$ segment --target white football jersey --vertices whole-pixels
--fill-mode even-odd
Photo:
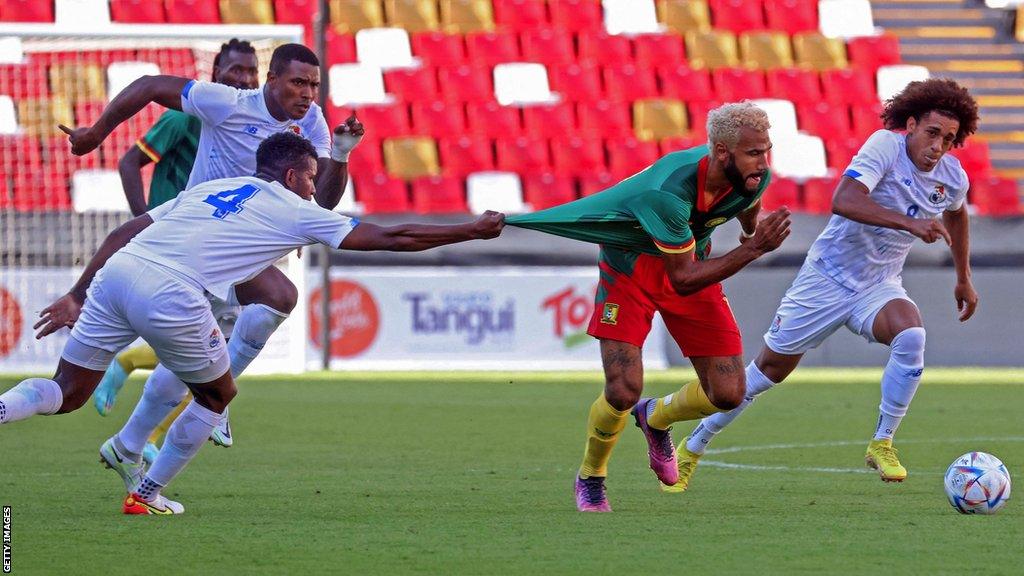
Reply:
[[[317,243],[336,248],[359,221],[325,209],[312,202],[303,199],[277,182],[269,182],[252,176],[216,180],[200,184],[180,194],[177,198],[148,211],[154,222],[135,237],[122,250],[166,267],[194,281],[214,297],[226,301],[231,286],[248,280],[294,249]]]
[[[919,171],[907,155],[905,134],[880,129],[867,140],[843,174],[867,186],[870,198],[883,207],[918,219],[937,218],[946,210],[956,211],[963,206],[969,185],[967,175],[953,155],[945,154],[930,172]],[[850,289],[860,291],[879,282],[900,276],[907,255],[916,237],[909,232],[859,223],[838,215],[833,215],[825,228],[810,248],[807,259],[818,270]]]
[[[303,119],[279,121],[268,112],[262,89],[243,90],[212,82],[190,81],[182,91],[181,103],[182,111],[201,120],[202,128],[195,160],[187,186],[189,188],[209,180],[255,175],[255,153],[260,143],[271,134],[290,130],[311,141],[320,157],[329,157],[331,144],[330,131],[319,106],[313,103]]]

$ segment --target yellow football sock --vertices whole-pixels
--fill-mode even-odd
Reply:
[[[587,441],[583,461],[580,470],[580,477],[585,478],[593,476],[603,477],[607,476],[607,465],[612,451],[627,421],[629,411],[619,411],[609,404],[602,392],[598,399],[592,404],[589,415],[587,427]]]
[[[116,359],[126,373],[130,374],[137,369],[144,369],[151,370],[155,369],[159,362],[154,350],[149,346],[144,344],[133,348],[129,349],[117,355]]]
[[[698,419],[723,411],[713,405],[697,379],[687,383],[676,393],[657,399],[653,413],[648,418],[648,424],[656,429],[665,430],[675,422]]]
[[[171,425],[178,416],[192,400],[192,396],[189,391],[176,408],[162,421],[154,431],[149,438],[149,443],[157,444],[160,439],[167,431]]]

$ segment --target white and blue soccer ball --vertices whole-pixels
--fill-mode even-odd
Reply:
[[[1006,504],[1011,494],[1011,479],[1005,465],[993,455],[982,452],[970,452],[959,457],[947,469],[944,480],[946,494],[952,506],[963,514],[994,514]]]

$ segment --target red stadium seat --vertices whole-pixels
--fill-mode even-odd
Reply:
[[[203,24],[220,24],[221,22],[218,4],[217,0],[164,0],[168,23]]]
[[[411,134],[411,127],[409,119],[408,106],[402,102],[396,104],[386,104],[362,106],[356,109],[356,114],[367,127],[368,133],[372,133],[374,139],[381,140],[392,137]],[[339,123],[347,117],[350,111],[346,109],[331,108],[332,125]]]
[[[166,17],[162,3],[149,0],[110,0],[111,21],[122,23],[162,23],[166,21]]]
[[[744,99],[752,99],[763,98],[767,96],[766,82],[764,73],[759,70],[751,70],[740,68],[720,68],[712,72],[716,98],[726,101],[740,101]]]
[[[721,30],[728,30],[738,33],[756,30],[761,30],[765,28],[762,0],[710,0],[708,4],[711,10],[714,28]]]
[[[384,166],[381,143],[379,139],[364,139],[364,141],[351,152],[349,161],[351,173],[367,173],[384,172]]]
[[[799,185],[793,180],[785,178],[773,176],[773,177],[768,187],[761,197],[761,212],[770,212],[784,206],[788,207],[791,211],[795,211],[800,208],[799,195]]]
[[[462,65],[454,68],[440,68],[439,73],[439,82],[442,94],[448,99],[465,102],[481,102],[491,100],[493,93],[491,75],[487,68],[478,66]]]
[[[52,168],[60,168],[68,174],[80,169],[94,169],[99,167],[99,155],[94,153],[79,156],[71,153],[67,136],[48,136],[42,140],[43,160],[46,166]]]
[[[998,217],[1007,217],[1020,216],[1022,212],[1018,187],[1014,179],[995,177],[982,179],[973,182],[969,194],[969,199],[977,208],[979,215]]]
[[[581,196],[588,196],[607,189],[615,185],[619,181],[609,171],[588,174],[582,177],[580,181]]]
[[[702,138],[691,137],[676,137],[664,138],[659,142],[659,146],[661,155],[665,155],[670,153],[688,149],[706,144],[706,140]]]
[[[7,22],[54,22],[54,3],[50,1],[30,0],[2,0],[0,3],[0,21]]]
[[[13,198],[11,188],[6,175],[0,171],[0,211],[7,210],[13,208]]]
[[[631,101],[647,98],[656,98],[659,94],[654,71],[651,67],[640,66],[630,63],[623,63],[615,65],[608,65],[604,67],[603,72],[607,96],[612,99]]]
[[[657,143],[653,141],[641,141],[634,138],[609,140],[607,144],[609,159],[609,171],[616,177],[620,179],[630,176],[642,170],[656,161],[660,157]]]
[[[419,214],[439,214],[462,213],[467,212],[466,200],[462,182],[459,178],[448,176],[431,176],[418,178],[412,181],[412,207]]]
[[[858,105],[871,104],[877,102],[877,94],[875,89],[874,78],[872,74],[862,70],[847,68],[845,69],[829,70],[822,72],[821,76],[824,98],[830,102],[851,105]]]
[[[631,62],[633,59],[630,40],[625,36],[621,35],[612,36],[602,31],[597,33],[582,32],[578,34],[578,60],[590,60],[602,65],[616,65]]]
[[[969,139],[963,147],[950,151],[958,159],[972,181],[978,178],[988,178],[991,174],[992,169],[989,146],[987,142],[980,140],[971,140]]]
[[[828,166],[835,169],[838,173],[842,173],[848,166],[863,144],[863,140],[856,137],[846,137],[848,138],[825,139],[826,153]]]
[[[31,63],[29,64],[0,64],[0,94],[10,95],[14,100],[45,98],[49,96],[49,79],[46,65]]]
[[[547,140],[523,136],[516,138],[496,140],[497,164],[498,170],[516,172],[523,175],[544,171],[549,171],[551,167]]]
[[[275,20],[277,24],[300,24],[306,26],[312,26],[318,10],[319,0],[274,0],[275,16]],[[311,44],[312,37],[310,36],[306,38]]]
[[[555,104],[525,107],[523,113],[525,132],[533,136],[556,137],[564,137],[577,133],[578,129],[576,121],[574,106],[568,102],[563,102]]]
[[[873,133],[878,130],[884,128],[880,116],[883,109],[882,104],[877,102],[871,105],[851,107],[854,135],[862,139],[866,139]]]
[[[456,137],[462,135],[466,130],[466,122],[462,105],[457,103],[446,103],[439,100],[427,102],[416,102],[411,105],[413,127],[416,134],[427,135],[437,138],[446,137]]]
[[[466,63],[467,59],[462,35],[454,34],[446,34],[439,32],[423,32],[411,34],[411,44],[414,54],[430,65],[440,67],[451,67]]]
[[[491,138],[512,138],[518,136],[522,133],[522,126],[519,109],[515,107],[503,106],[493,101],[481,103],[472,103],[467,105],[467,113],[470,132],[477,135],[481,135]]]
[[[888,34],[884,35],[859,37],[850,39],[847,44],[847,51],[851,67],[865,70],[873,74],[882,65],[900,64],[901,60],[899,42],[898,37]]]
[[[675,64],[685,64],[685,58],[684,45],[682,37],[671,33],[664,34],[644,34],[634,37],[635,60],[638,66],[647,67],[653,67],[657,66],[670,67]]]
[[[576,199],[575,183],[573,177],[563,176],[545,172],[546,173],[527,173],[523,179],[525,202],[531,204],[534,210],[541,210],[570,202]]]
[[[472,138],[467,135],[455,138],[443,138],[438,140],[438,145],[442,171],[443,173],[456,176],[464,176],[472,172],[494,170],[494,162],[491,141],[484,138]]]
[[[24,171],[41,171],[43,166],[43,159],[39,140],[33,137],[20,135],[0,135],[0,175],[11,175]],[[70,147],[65,138],[65,146]]]
[[[720,101],[712,101],[708,102],[695,102],[689,103],[687,107],[689,114],[691,135],[703,138],[706,138],[706,126],[708,113],[722,104]]]
[[[577,103],[578,118],[581,134],[587,137],[612,138],[629,137],[633,135],[631,111],[628,104],[618,101],[603,99],[604,100],[584,101]]]
[[[517,38],[514,34],[507,32],[474,32],[466,35],[467,51],[470,61],[491,66],[499,63],[520,61],[520,55]]]
[[[575,32],[588,31],[598,31],[603,29],[603,16],[602,7],[599,0],[549,0],[548,4],[551,12],[552,25],[559,29]]]
[[[830,214],[832,211],[832,199],[834,191],[839,181],[838,177],[832,178],[814,178],[807,180],[804,184],[803,210],[812,214]]]
[[[420,101],[432,101],[439,97],[438,83],[435,69],[427,66],[418,68],[388,70],[383,74],[387,93],[396,95],[400,99],[407,102]]]
[[[710,73],[705,69],[691,69],[687,64],[679,64],[674,66],[658,67],[657,73],[661,83],[661,94],[666,97],[679,99],[689,102],[706,102],[714,99]]]
[[[358,61],[355,43],[354,35],[336,33],[331,26],[327,26],[325,36],[328,62],[331,64],[342,63],[350,63]]]
[[[411,209],[406,182],[400,179],[390,177],[387,173],[379,172],[368,177],[356,175],[355,179],[356,199],[361,203],[366,214],[385,213],[394,213],[409,212]]]
[[[825,140],[834,139],[844,139],[852,136],[852,127],[848,109],[841,105],[837,106],[820,101],[816,104],[805,104],[798,107],[799,128],[818,136]]]
[[[584,101],[599,98],[603,95],[599,69],[591,61],[582,61],[578,63],[561,66],[553,66],[549,68],[552,89],[571,101]]]
[[[797,104],[813,104],[821,102],[823,98],[819,75],[816,71],[797,68],[780,68],[766,71],[768,95],[772,97],[789,100]]]
[[[569,137],[552,139],[551,146],[553,157],[553,164],[555,173],[576,176],[585,176],[593,173],[606,171],[603,143],[598,139],[573,136]]]
[[[572,34],[566,31],[549,28],[524,30],[520,37],[522,48],[522,55],[524,60],[532,62],[538,62],[548,65],[562,65],[569,64],[575,61],[574,44]]]
[[[495,22],[500,26],[513,30],[519,31],[535,29],[539,27],[547,26],[548,20],[544,2],[533,0],[492,0]]]
[[[818,18],[818,0],[764,0],[767,29],[784,31],[790,35],[800,32],[817,31],[819,27]]]

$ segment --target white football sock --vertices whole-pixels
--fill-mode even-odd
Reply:
[[[745,371],[746,385],[746,393],[740,405],[730,411],[716,413],[703,419],[694,430],[686,442],[686,449],[695,454],[703,454],[714,436],[741,414],[753,401],[755,397],[766,391],[776,384],[766,377],[752,360],[747,366]]]
[[[163,446],[145,478],[162,487],[168,485],[173,478],[180,473],[208,439],[212,430],[222,422],[225,416],[212,411],[193,401],[184,410],[173,423],[168,431]],[[150,496],[142,495],[150,500]]]
[[[38,414],[47,415],[56,413],[61,407],[63,403],[63,393],[60,387],[55,381],[44,378],[28,378],[0,395],[0,425],[25,419]]]
[[[257,356],[275,330],[287,319],[289,315],[275,310],[263,304],[251,304],[243,307],[234,326],[231,336],[228,342],[228,350],[231,366],[231,371],[233,378],[239,376]]]
[[[116,437],[127,452],[140,455],[149,437],[157,427],[180,403],[188,392],[187,386],[168,369],[160,363],[150,375],[146,382],[142,396],[128,420]]]
[[[892,439],[906,413],[919,385],[923,371],[926,331],[921,327],[913,327],[902,331],[894,337],[890,345],[891,349],[890,358],[884,370],[881,382],[881,402],[879,408],[879,418],[873,440]]]

